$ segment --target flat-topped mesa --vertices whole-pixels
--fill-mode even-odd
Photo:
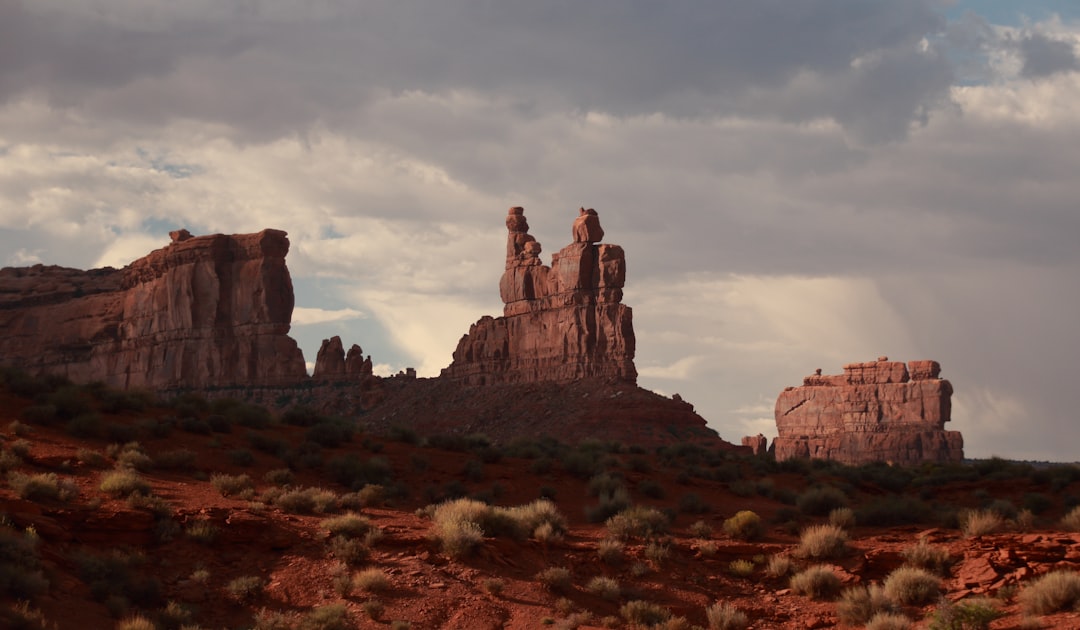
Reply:
[[[290,246],[285,231],[267,230],[254,234],[192,237],[185,229],[171,233],[172,243],[120,269],[79,270],[40,266],[0,270],[0,355],[4,363],[35,373],[57,373],[77,381],[99,380],[116,387],[177,388],[211,388],[220,386],[294,384],[306,378],[302,352],[288,335],[294,302],[291,279],[284,260]]]
[[[503,318],[484,317],[460,340],[451,364],[442,374],[475,385],[500,383],[567,382],[583,378],[613,379],[634,383],[637,375],[633,362],[635,346],[631,309],[621,303],[625,274],[625,254],[619,245],[597,244],[604,236],[596,210],[581,208],[571,230],[574,242],[553,255],[550,268],[540,261],[541,245],[530,235],[523,208],[513,206],[505,219],[508,232],[506,265],[499,287],[504,306]]]
[[[950,421],[952,385],[939,377],[940,365],[935,361],[893,362],[882,356],[877,361],[845,365],[841,375],[822,375],[820,369],[805,378],[801,387],[788,387],[778,397],[775,409],[778,436],[774,443],[776,460],[780,461],[795,457],[819,458],[854,464],[882,461],[906,465],[929,461],[937,462],[960,461],[963,457],[963,441],[960,432],[944,430],[944,423]]]

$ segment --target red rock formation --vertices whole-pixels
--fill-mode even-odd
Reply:
[[[934,361],[891,362],[882,356],[876,362],[847,364],[842,375],[824,376],[819,372],[805,378],[803,386],[786,388],[776,401],[775,416],[779,434],[774,443],[776,460],[800,457],[830,459],[849,464],[884,461],[900,464],[913,464],[925,461],[960,461],[964,457],[961,433],[942,429],[950,417],[952,388],[949,382],[938,377],[940,366]]]
[[[57,373],[78,381],[99,380],[116,387],[186,388],[297,383],[306,377],[303,355],[288,334],[294,301],[291,279],[284,260],[290,244],[284,231],[266,230],[256,234],[192,237],[185,229],[171,234],[173,242],[120,270],[109,268],[85,271],[56,267],[7,268],[0,271],[0,352],[3,362],[36,373]]]
[[[764,435],[759,433],[755,436],[744,436],[741,440],[741,445],[750,449],[754,455],[760,455],[766,453],[768,450],[768,440]]]
[[[621,246],[595,244],[603,235],[595,210],[582,210],[573,227],[574,242],[553,256],[550,268],[539,260],[540,244],[530,235],[522,207],[511,208],[506,220],[508,233],[506,268],[500,282],[500,294],[505,304],[503,318],[484,317],[460,340],[451,365],[443,371],[443,376],[474,385],[501,383],[567,382],[583,378],[614,379],[634,383],[637,373],[633,363],[635,344],[631,309],[621,303],[625,272],[625,257]]]
[[[336,336],[329,339],[323,340],[318,354],[312,377],[318,380],[330,380],[341,379],[358,381],[372,375],[372,365],[370,357],[365,359],[361,348],[357,344],[352,345],[347,356],[344,350],[340,337]]]

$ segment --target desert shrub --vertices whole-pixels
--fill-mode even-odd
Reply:
[[[1004,499],[995,499],[986,506],[987,511],[993,512],[999,516],[1004,520],[1016,518],[1015,517],[1018,511],[1016,507],[1011,501]]]
[[[782,577],[787,575],[791,571],[793,564],[790,557],[782,554],[777,554],[770,556],[766,566],[766,573],[772,577]]]
[[[120,621],[117,625],[117,630],[156,630],[157,627],[155,623],[150,619],[141,615],[137,615]]]
[[[1013,519],[1013,525],[1018,531],[1025,532],[1031,531],[1034,526],[1036,517],[1033,512],[1025,508],[1019,511]]]
[[[744,559],[737,559],[730,562],[728,566],[728,569],[731,574],[740,577],[748,577],[754,572],[755,565],[752,561]]]
[[[350,619],[347,608],[343,602],[316,607],[307,613],[300,622],[298,630],[350,630],[356,627]]]
[[[152,607],[160,604],[161,584],[157,579],[139,574],[137,570],[145,561],[145,557],[137,553],[130,553],[118,550],[113,550],[103,555],[87,554],[79,554],[75,558],[79,573],[84,582],[89,585],[91,595],[95,600],[107,603],[111,600],[120,602],[129,601],[143,607]]]
[[[310,427],[317,424],[326,418],[313,409],[302,405],[298,405],[290,408],[281,414],[281,421],[285,424],[296,426]]]
[[[274,500],[274,504],[286,512],[300,514],[318,514],[334,512],[337,508],[337,495],[333,491],[321,488],[308,487],[285,490]]]
[[[505,581],[499,578],[485,578],[481,583],[483,590],[491,595],[498,596],[505,590]]]
[[[641,600],[634,600],[625,603],[620,609],[620,614],[628,623],[635,624],[646,627],[651,627],[668,621],[672,615],[669,610],[657,604]]]
[[[1080,505],[1071,509],[1060,521],[1061,526],[1068,531],[1076,532],[1080,531]]]
[[[553,592],[566,592],[572,587],[572,575],[568,568],[562,567],[549,567],[536,574],[535,579],[546,589]]]
[[[148,495],[151,491],[150,485],[135,470],[121,469],[104,473],[101,478],[99,489],[106,494],[119,498],[125,498],[135,494]]]
[[[533,532],[531,536],[539,542],[546,544],[556,543],[563,539],[563,534],[555,530],[553,526],[549,523],[545,523],[538,526]]]
[[[289,468],[279,468],[268,471],[263,477],[264,481],[273,485],[281,487],[289,485],[295,482],[295,475]]]
[[[598,503],[585,506],[585,517],[591,523],[603,522],[615,515],[631,507],[631,501],[629,492],[625,487],[620,485],[609,492],[603,491],[598,496]]]
[[[883,612],[875,615],[865,626],[865,630],[908,630],[911,626],[911,621],[906,617],[898,613],[891,613]]]
[[[177,425],[180,430],[197,435],[211,435],[213,432],[213,428],[209,422],[200,418],[192,416],[188,416],[180,419]]]
[[[6,450],[0,450],[0,473],[7,472],[22,465],[23,461],[21,457],[12,451]]]
[[[709,630],[745,630],[749,624],[749,620],[746,614],[730,604],[717,602],[705,609]]]
[[[896,569],[887,576],[883,583],[884,592],[890,599],[905,605],[924,605],[937,599],[941,592],[941,581],[939,577],[923,569],[905,566]]]
[[[371,550],[366,540],[353,538],[339,535],[331,538],[328,546],[331,554],[338,560],[350,566],[355,566],[363,564],[370,558]]]
[[[1053,504],[1052,499],[1043,493],[1028,492],[1024,494],[1022,504],[1024,509],[1026,509],[1037,515],[1042,513],[1049,509]]]
[[[78,493],[78,487],[69,479],[60,479],[55,473],[41,473],[29,475],[17,472],[11,472],[8,476],[8,482],[11,487],[21,498],[33,501],[68,501],[76,497]]]
[[[837,606],[837,612],[840,620],[848,624],[857,625],[866,624],[876,615],[882,612],[895,612],[896,606],[882,588],[875,583],[868,586],[853,586],[842,591]]]
[[[476,522],[457,517],[448,516],[436,522],[434,534],[441,545],[442,550],[450,556],[456,558],[464,557],[483,541],[483,530]]]
[[[240,576],[228,582],[225,587],[226,592],[231,599],[241,603],[248,603],[254,600],[260,596],[265,586],[265,581],[261,578],[257,576]]]
[[[669,520],[665,514],[655,508],[644,506],[632,506],[613,516],[606,521],[606,526],[610,534],[616,538],[627,539],[632,537],[645,538],[655,537],[666,532]]]
[[[845,531],[833,525],[818,525],[809,527],[803,531],[799,543],[793,554],[805,558],[830,558],[837,557],[845,553],[847,549],[847,535]]]
[[[947,548],[929,544],[925,538],[920,538],[915,545],[904,550],[903,554],[907,564],[940,575],[945,575],[953,562]]]
[[[159,453],[154,458],[154,467],[167,470],[190,470],[194,468],[197,457],[195,452],[182,448]]]
[[[996,532],[1000,529],[1003,523],[1003,519],[998,513],[988,510],[972,510],[964,512],[960,516],[960,521],[961,529],[965,536],[971,537],[984,535]]]
[[[236,475],[232,475],[217,473],[213,473],[210,478],[210,483],[225,497],[236,495],[240,495],[255,488],[250,477],[246,474]]]
[[[829,514],[829,523],[843,529],[850,529],[854,527],[856,523],[856,519],[854,511],[850,508],[846,507],[842,507],[831,510]]]
[[[625,488],[625,483],[621,473],[604,472],[590,478],[586,486],[586,491],[589,497],[598,497],[604,494],[612,494],[616,489]]]
[[[796,505],[803,514],[815,516],[824,516],[834,509],[848,506],[848,499],[844,492],[833,486],[820,486],[818,487],[810,488],[799,494],[796,500]]]
[[[607,538],[601,540],[598,544],[597,551],[599,558],[608,565],[617,565],[623,560],[625,547],[624,543],[617,539]]]
[[[341,496],[340,501],[342,508],[356,510],[371,507],[381,506],[386,502],[387,490],[384,486],[377,484],[367,484],[358,491],[346,494]]]
[[[392,479],[392,470],[388,461],[385,457],[377,456],[364,460],[354,455],[341,455],[327,461],[323,469],[338,483],[351,489],[356,490],[370,484],[387,485]]]
[[[586,586],[587,591],[603,599],[611,601],[617,600],[621,594],[621,588],[619,582],[613,578],[598,576],[591,579]]]
[[[68,434],[80,438],[93,438],[99,436],[102,431],[102,419],[99,413],[93,412],[86,412],[78,415],[70,419],[66,424],[65,429]]]
[[[175,601],[170,600],[163,609],[160,610],[157,615],[158,626],[163,630],[184,630],[192,627],[191,623],[193,615],[191,609]]]
[[[36,548],[38,540],[36,536],[18,532],[5,525],[0,525],[0,597],[8,597],[22,599],[30,599],[47,590],[49,583],[41,569],[41,564]]]
[[[1021,591],[1018,597],[1022,607],[1028,614],[1043,615],[1075,608],[1080,602],[1080,572],[1068,570],[1058,570],[1046,574],[1026,585]]]
[[[355,430],[353,426],[341,420],[323,420],[308,429],[305,434],[306,440],[313,442],[327,448],[334,448],[351,441]]]
[[[636,486],[636,490],[644,496],[653,499],[662,499],[666,496],[666,492],[662,486],[657,482],[655,480],[646,478],[640,481]]]
[[[352,584],[354,588],[365,591],[375,593],[382,592],[388,590],[390,586],[390,582],[389,578],[383,570],[373,567],[356,572],[352,579]]]
[[[814,565],[792,576],[790,583],[790,587],[794,593],[808,596],[814,599],[829,599],[835,596],[840,588],[840,580],[831,567],[824,565]]]
[[[745,510],[738,512],[733,516],[725,520],[723,524],[723,528],[725,533],[734,538],[742,540],[753,540],[761,536],[764,531],[762,520],[755,512]]]
[[[246,467],[252,466],[255,462],[255,457],[251,451],[247,449],[230,449],[227,454],[230,462],[235,466]]]
[[[992,622],[1005,614],[997,608],[994,600],[987,598],[975,598],[953,603],[943,598],[932,615],[929,630],[988,630]]]
[[[713,535],[713,531],[712,527],[702,520],[700,520],[693,523],[689,528],[690,534],[699,539],[709,539]]]
[[[220,531],[213,523],[206,519],[196,519],[185,528],[185,533],[188,538],[200,543],[210,545],[215,541]]]
[[[696,493],[690,492],[680,497],[678,508],[680,512],[692,514],[704,514],[710,512],[712,508]]]
[[[566,534],[566,518],[561,513],[553,502],[547,499],[537,499],[528,504],[507,508],[503,508],[516,523],[520,531],[535,536],[538,529],[545,525],[551,528],[553,534]]]
[[[863,526],[891,526],[926,522],[932,515],[932,509],[926,503],[915,497],[896,495],[891,495],[877,498],[861,504],[856,509],[856,521]]]
[[[651,541],[646,546],[642,554],[649,560],[658,566],[671,555],[669,546],[655,541]]]
[[[334,517],[322,521],[321,525],[329,531],[331,535],[339,535],[351,538],[363,538],[377,528],[367,517],[357,514],[350,513]]]
[[[106,454],[112,456],[116,461],[116,467],[141,471],[145,471],[149,470],[153,467],[154,463],[153,459],[143,451],[142,446],[137,442],[129,442],[122,445],[116,444],[110,445],[106,450]]]
[[[361,609],[372,621],[378,621],[381,617],[386,607],[378,599],[368,599],[360,604]]]

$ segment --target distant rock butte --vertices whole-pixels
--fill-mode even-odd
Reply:
[[[285,259],[290,243],[284,231],[267,229],[256,234],[193,236],[184,229],[171,233],[172,243],[119,270],[108,268],[85,271],[46,265],[0,269],[0,356],[3,362],[36,373],[56,373],[79,382],[97,380],[120,388],[139,387],[157,389],[289,384],[307,378],[303,356],[295,341],[288,336],[295,297]]]
[[[530,235],[523,208],[512,207],[505,221],[508,231],[506,266],[498,287],[505,306],[502,318],[485,317],[472,325],[468,334],[463,336],[453,354],[453,362],[441,375],[471,385],[573,381],[597,378],[634,384],[637,374],[633,361],[635,346],[631,309],[621,303],[626,271],[624,250],[618,245],[597,244],[604,236],[596,210],[582,208],[571,229],[574,242],[553,255],[551,267],[541,264],[541,245]]]
[[[963,441],[960,432],[944,430],[944,423],[950,420],[952,386],[949,381],[939,378],[940,366],[936,361],[893,362],[881,356],[877,361],[845,365],[841,375],[822,375],[820,370],[805,378],[802,387],[787,387],[777,399],[775,413],[778,435],[774,442],[776,460],[780,461],[796,457],[828,459],[850,464],[884,461],[897,464],[912,464],[928,461],[936,462],[959,461],[963,459]]]

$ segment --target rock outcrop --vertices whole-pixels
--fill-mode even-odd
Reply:
[[[120,269],[105,268],[86,271],[45,265],[0,269],[0,362],[35,373],[55,373],[80,382],[96,380],[119,388],[200,389],[227,386],[294,384],[306,379],[305,361],[295,341],[288,336],[294,301],[291,279],[284,260],[290,244],[284,231],[265,230],[256,234],[192,236],[185,229],[171,233],[172,243]]]
[[[944,430],[944,423],[950,420],[952,386],[949,381],[939,378],[940,365],[934,361],[893,362],[882,356],[877,361],[845,365],[841,375],[822,375],[820,370],[804,379],[802,387],[788,387],[778,397],[775,409],[778,436],[774,443],[776,460],[800,457],[829,459],[848,464],[882,461],[907,465],[927,461],[942,462],[963,460],[963,441],[960,432]]]
[[[581,209],[572,229],[574,242],[553,255],[551,267],[541,264],[541,246],[528,232],[529,228],[522,207],[511,208],[506,220],[508,231],[506,266],[498,287],[505,306],[502,318],[483,317],[461,339],[453,355],[453,363],[443,371],[442,376],[472,385],[507,383],[568,382],[588,377],[636,383],[636,369],[633,363],[635,344],[631,309],[621,303],[626,270],[624,250],[616,245],[596,244],[604,236],[595,210]]]
[[[317,380],[359,380],[363,378],[372,376],[373,369],[370,357],[365,358],[360,346],[353,344],[346,355],[340,336],[336,336],[323,340],[318,354],[312,377]]]

